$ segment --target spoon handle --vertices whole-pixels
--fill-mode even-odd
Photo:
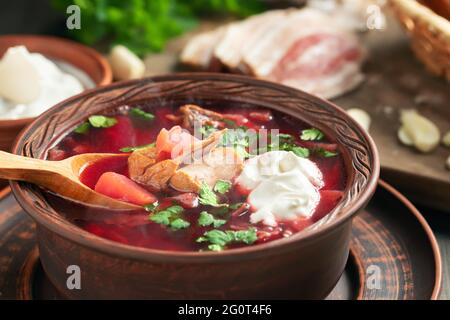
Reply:
[[[40,181],[43,177],[42,173],[57,172],[58,167],[56,162],[49,161],[25,157],[1,151],[0,150],[0,178],[12,180],[19,180],[24,181],[35,182]]]

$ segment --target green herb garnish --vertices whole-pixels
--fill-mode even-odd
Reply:
[[[206,226],[211,226],[211,225],[215,228],[217,228],[225,224],[226,224],[227,221],[223,219],[217,219],[211,214],[205,211],[202,211],[199,216],[198,220],[198,224],[201,226],[205,227]]]
[[[184,210],[181,206],[177,205],[173,205],[173,206],[165,208],[150,215],[149,219],[154,222],[160,224],[167,226],[175,230],[186,228],[190,226],[190,223],[186,221],[179,217]]]
[[[64,14],[69,6],[74,4],[78,6],[82,16],[81,20],[82,27],[67,31],[69,35],[86,44],[91,45],[111,41],[125,45],[141,56],[149,52],[155,52],[163,50],[168,40],[190,30],[196,26],[202,16],[209,17],[217,15],[225,15],[229,14],[239,17],[243,17],[263,11],[268,6],[260,0],[179,0],[173,1],[159,0],[120,1],[114,0],[52,0],[52,5]]]
[[[226,118],[222,120],[225,124],[227,127],[236,128],[238,127],[235,121],[234,121],[230,119],[226,119]]]
[[[88,120],[91,126],[97,128],[108,128],[114,126],[117,122],[118,121],[114,118],[101,115],[96,115],[89,117],[89,119]]]
[[[196,241],[200,243],[207,242],[209,243],[208,250],[219,251],[224,249],[226,245],[234,243],[238,243],[253,244],[257,239],[256,228],[250,228],[247,230],[242,230],[236,231],[230,230],[224,231],[216,229],[205,232],[203,236],[198,238]]]
[[[244,203],[245,202],[239,202],[241,203],[237,203],[230,205],[229,204],[229,208],[232,210],[236,210],[241,207]]]
[[[218,179],[214,187],[214,191],[220,193],[220,194],[224,194],[228,192],[231,188],[231,182]]]
[[[221,251],[223,250],[223,246],[215,244],[210,244],[209,246],[208,244],[208,249],[211,251]]]
[[[243,158],[247,158],[250,156],[246,149],[249,147],[249,138],[248,134],[246,130],[242,128],[236,128],[238,129],[229,130],[223,134],[219,143],[219,146],[228,147],[233,147],[238,154]]]
[[[144,209],[148,212],[149,212],[153,213],[157,208],[159,205],[158,201],[154,201],[156,202],[150,204],[144,205]]]
[[[288,134],[285,134],[281,133],[277,135],[278,139],[281,141],[287,141],[291,142],[294,141],[294,137],[292,135]]]
[[[202,181],[200,186],[199,197],[199,202],[204,205],[217,206],[219,205],[218,202],[217,196],[206,182]]]
[[[326,158],[333,157],[339,154],[337,153],[339,152],[329,151],[322,148],[317,148],[313,151],[317,154]]]
[[[213,132],[217,131],[217,130],[214,126],[210,125],[205,125],[200,128],[200,134],[205,138],[210,136]]]
[[[88,132],[91,126],[97,128],[108,128],[114,126],[117,122],[118,121],[114,118],[100,115],[95,115],[88,118],[88,121],[81,124],[74,130],[75,133],[84,134]]]
[[[278,134],[277,137],[278,139],[278,143],[270,142],[272,143],[267,146],[267,151],[279,150],[284,151],[291,151],[296,155],[300,157],[307,158],[310,154],[310,150],[306,148],[298,146],[295,142],[295,140],[293,136],[289,134]]]
[[[306,148],[302,147],[294,146],[296,147],[292,147],[289,151],[291,151],[295,154],[300,157],[305,158],[309,157],[310,153],[310,150]]]
[[[73,131],[80,134],[84,134],[88,132],[90,128],[90,126],[89,122],[85,122],[81,124]]]
[[[323,139],[324,135],[320,130],[315,128],[310,128],[312,129],[308,129],[302,130],[302,133],[300,137],[301,139],[306,141],[311,140],[315,140],[315,141]]]
[[[180,218],[177,218],[170,223],[170,227],[173,229],[177,230],[184,229],[190,226],[190,224],[189,222],[184,220]]]
[[[146,120],[152,120],[156,117],[153,114],[146,112],[138,108],[132,108],[129,113],[134,116]]]
[[[157,144],[154,142],[152,143],[140,146],[129,147],[125,147],[120,149],[121,152],[126,152],[124,153],[133,152],[139,150],[141,150],[147,148],[153,147]]]

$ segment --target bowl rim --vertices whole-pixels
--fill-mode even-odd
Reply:
[[[15,181],[10,181],[11,188],[16,199],[26,212],[42,226],[61,237],[68,239],[78,244],[95,251],[134,260],[153,262],[192,263],[228,261],[238,258],[243,259],[250,259],[256,256],[266,255],[270,252],[278,254],[287,250],[292,250],[291,245],[299,243],[305,243],[324,236],[339,228],[356,214],[362,208],[366,205],[375,191],[378,181],[380,169],[379,155],[375,143],[368,133],[353,119],[344,110],[333,103],[302,91],[279,84],[246,76],[216,73],[179,73],[118,82],[98,88],[89,89],[80,94],[65,100],[54,106],[41,115],[18,136],[11,151],[15,154],[20,154],[19,149],[21,142],[29,132],[33,132],[39,120],[56,111],[64,105],[74,103],[85,96],[106,91],[112,91],[122,87],[143,84],[149,82],[158,82],[184,80],[231,81],[245,82],[250,85],[274,88],[292,94],[299,92],[311,99],[330,106],[355,127],[367,143],[372,156],[372,172],[363,191],[344,211],[326,223],[315,229],[305,230],[290,237],[256,245],[217,252],[171,251],[152,249],[123,244],[97,236],[82,229],[63,218],[59,221],[47,214],[41,214],[27,197],[24,190],[29,188],[31,184],[20,183]]]
[[[96,61],[101,71],[101,77],[100,81],[91,80],[95,83],[95,88],[112,83],[112,69],[107,59],[94,49],[85,45],[68,39],[55,36],[32,34],[8,34],[6,35],[0,35],[0,41],[6,41],[19,38],[24,41],[29,41],[33,39],[39,40],[40,45],[45,46],[46,43],[60,43],[60,45],[70,46],[79,54],[83,54],[90,57],[91,59]],[[38,117],[26,117],[28,118],[10,119],[0,119],[0,127],[9,127],[24,126]],[[35,50],[33,52],[39,52],[39,50]],[[87,73],[84,69],[83,72]]]

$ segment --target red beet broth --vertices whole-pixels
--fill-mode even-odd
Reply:
[[[253,244],[263,243],[290,236],[313,224],[331,211],[341,199],[346,183],[344,162],[342,157],[338,151],[336,156],[328,157],[313,153],[309,157],[319,168],[323,175],[324,185],[320,190],[321,199],[312,217],[303,220],[279,222],[277,227],[272,227],[261,224],[251,224],[249,220],[250,212],[244,211],[238,215],[230,209],[229,212],[224,213],[218,208],[200,205],[195,208],[184,208],[183,219],[191,223],[188,228],[175,230],[149,220],[149,213],[145,210],[133,212],[117,212],[81,206],[51,195],[47,197],[51,204],[68,219],[78,226],[98,236],[129,245],[162,250],[179,251],[190,251],[207,250],[208,244],[195,242],[206,232],[215,228],[199,226],[197,222],[200,212],[206,211],[218,218],[227,220],[226,224],[217,228],[221,230],[246,230],[252,227],[256,229],[257,239]],[[177,124],[172,116],[177,114],[178,106],[165,105],[161,106],[143,105],[135,106],[154,115],[154,120],[146,120],[129,114],[130,107],[122,107],[106,115],[117,119],[117,124],[108,128],[91,128],[84,134],[72,132],[65,136],[48,154],[49,160],[61,160],[74,155],[85,153],[120,153],[120,148],[144,145],[154,142],[161,128],[169,129]],[[299,137],[301,130],[311,128],[311,126],[283,113],[250,106],[227,106],[226,112],[236,123],[243,117],[247,119],[246,127],[253,128],[279,129],[281,133],[291,134],[295,138],[298,145],[313,149],[318,146],[324,150],[336,151],[338,147],[325,136],[320,142],[310,141],[302,141]],[[110,171],[128,176],[128,166],[126,157],[101,160],[87,167],[80,176],[81,181],[93,189],[101,174]],[[233,187],[227,194],[218,196],[221,203],[235,204],[245,202],[246,197]],[[170,198],[181,194],[173,189],[155,194],[162,208],[178,202]],[[244,243],[231,243],[226,250],[249,245]],[[200,106],[223,113],[224,108],[214,109],[204,105]]]

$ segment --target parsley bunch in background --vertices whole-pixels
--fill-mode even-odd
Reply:
[[[156,52],[162,50],[168,40],[189,30],[196,26],[199,17],[226,14],[243,17],[260,12],[265,8],[260,0],[133,0],[52,0],[54,7],[65,13],[67,7],[74,4],[79,6],[81,10],[81,30],[70,30],[71,36],[85,44],[92,45],[101,41],[106,41],[112,44],[121,44],[126,46],[137,54],[141,56],[148,52]]]

